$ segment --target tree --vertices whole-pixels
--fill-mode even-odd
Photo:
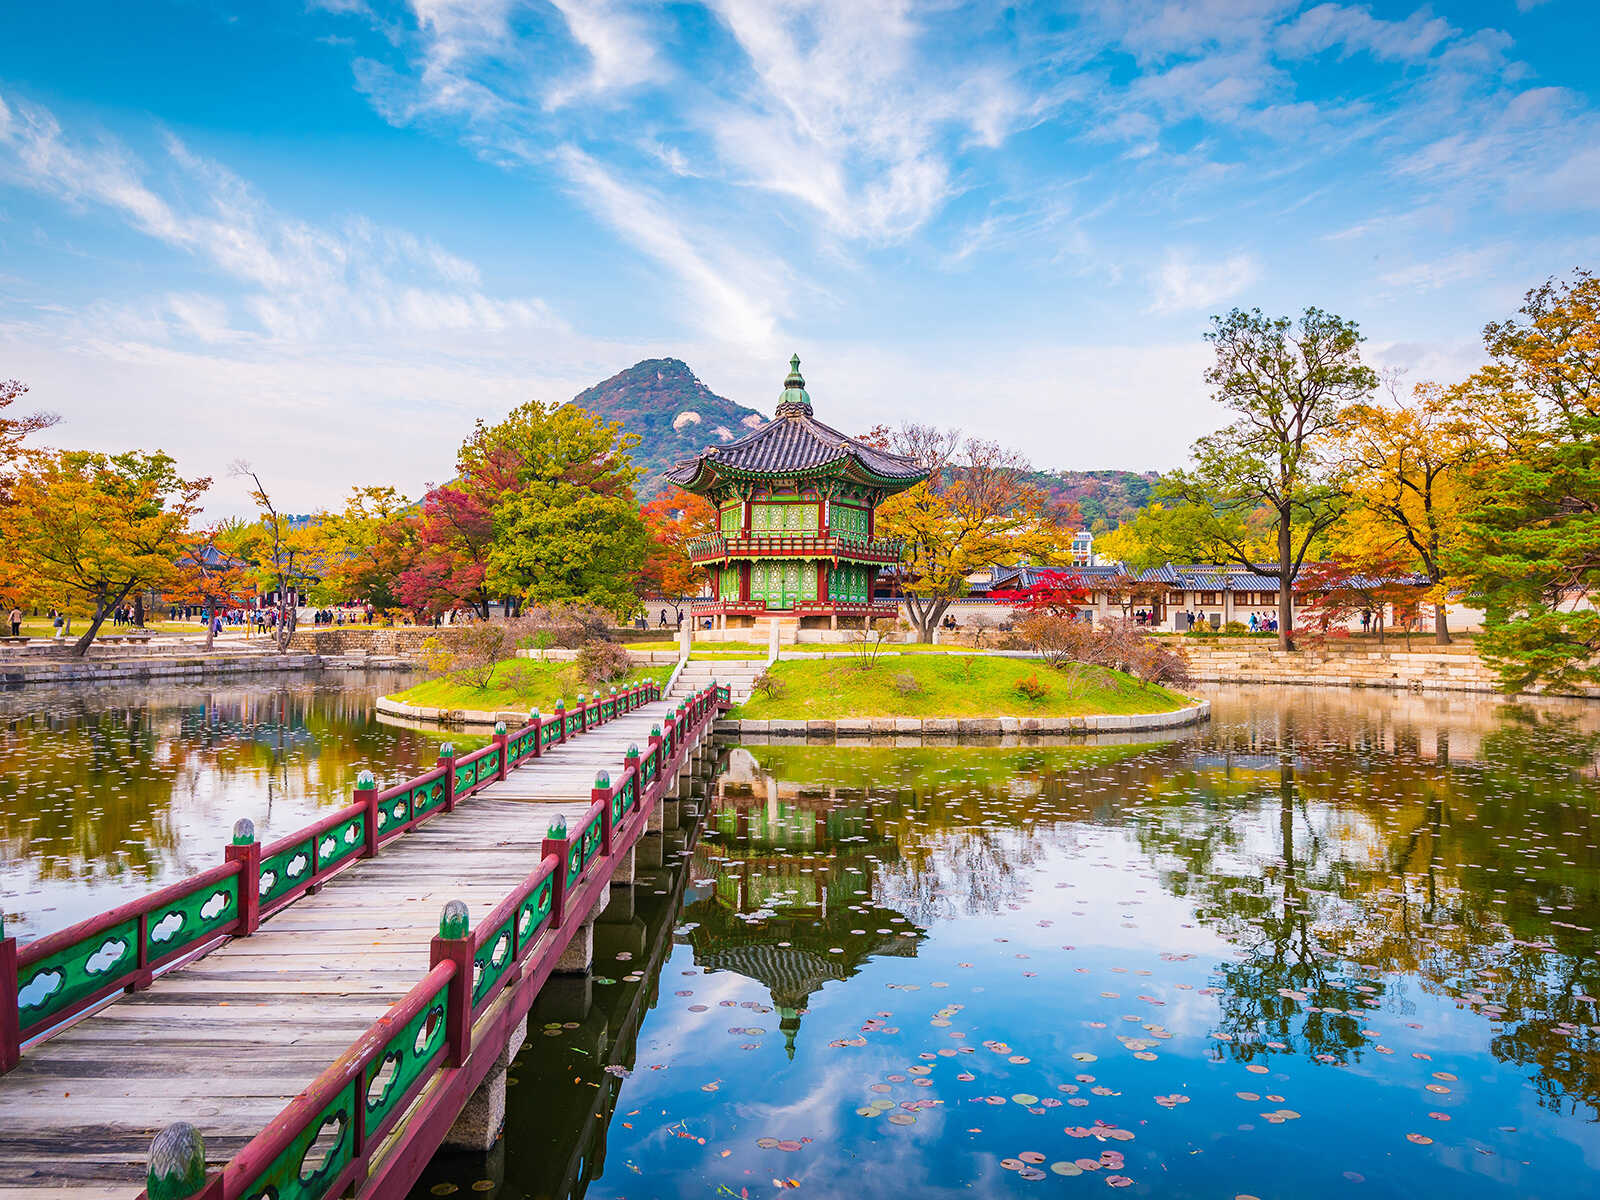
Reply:
[[[1089,591],[1084,585],[1080,576],[1068,570],[1048,569],[1038,572],[1034,582],[1023,588],[990,592],[990,599],[1013,604],[1019,612],[1044,614],[1075,620],[1079,608],[1089,599]]]
[[[682,602],[699,593],[706,576],[705,569],[694,565],[688,547],[693,539],[716,532],[717,515],[715,508],[702,496],[674,487],[662,491],[642,508],[640,513],[649,542],[646,558],[638,573],[639,586],[643,592],[658,595],[671,602],[675,610],[681,610]]]
[[[1428,580],[1435,613],[1435,642],[1449,645],[1446,572],[1448,561],[1461,528],[1461,516],[1471,497],[1470,467],[1489,449],[1486,427],[1475,417],[1466,389],[1419,382],[1408,403],[1392,395],[1390,404],[1358,403],[1347,408],[1340,418],[1339,451],[1347,468],[1352,504],[1335,539],[1348,556],[1393,560],[1402,552]]]
[[[1214,319],[1207,335],[1217,359],[1204,375],[1216,400],[1236,416],[1230,425],[1195,442],[1193,468],[1167,476],[1157,492],[1194,510],[1187,514],[1199,539],[1222,552],[1215,557],[1278,580],[1280,648],[1293,649],[1293,583],[1308,550],[1341,513],[1341,484],[1327,456],[1327,439],[1343,409],[1368,395],[1378,383],[1375,373],[1360,361],[1361,336],[1355,323],[1311,307],[1297,321],[1238,310]],[[1252,517],[1264,508],[1275,554],[1263,565],[1250,533]]]
[[[1529,292],[1517,317],[1487,326],[1483,337],[1492,362],[1466,381],[1466,399],[1494,416],[1504,448],[1486,459],[1476,479],[1477,501],[1464,516],[1464,534],[1453,560],[1471,599],[1485,609],[1485,631],[1478,648],[1495,667],[1506,690],[1524,690],[1537,684],[1560,686],[1600,680],[1600,613],[1592,604],[1600,589],[1600,278],[1579,269],[1570,281],[1551,280]]]
[[[1025,481],[1030,466],[1022,456],[993,442],[967,438],[953,457],[946,457],[957,440],[953,432],[941,435],[922,426],[906,426],[897,438],[896,448],[932,472],[929,478],[883,502],[877,509],[876,528],[881,535],[902,539],[906,551],[902,566],[902,591],[907,610],[923,641],[928,641],[953,600],[967,591],[969,575],[986,568],[1032,556],[1047,561],[1060,551],[1060,530],[1049,521],[1047,493]]]
[[[277,598],[277,618],[273,628],[279,650],[287,650],[295,628],[299,596],[312,577],[307,568],[316,546],[315,534],[305,528],[297,528],[287,515],[278,511],[258,474],[247,461],[235,460],[229,473],[250,483],[250,496],[258,511],[258,520],[241,531],[237,541],[239,551],[258,569],[257,591],[273,591]]]
[[[458,461],[463,478],[478,485],[491,513],[492,535],[484,562],[484,587],[519,598],[524,604],[585,603],[599,605],[621,618],[632,612],[637,602],[632,583],[646,554],[646,537],[633,489],[640,473],[627,454],[639,439],[578,407],[529,401],[491,427],[480,422],[462,448]]]
[[[206,647],[209,651],[214,645],[213,615],[219,607],[244,606],[254,594],[253,573],[249,563],[232,552],[229,547],[237,544],[244,528],[244,522],[232,519],[193,531],[183,554],[177,560],[175,577],[166,590],[167,599],[173,603],[203,606],[205,618]]]
[[[137,589],[161,586],[174,578],[177,561],[188,545],[189,525],[210,479],[181,479],[171,458],[161,452],[131,451],[116,455],[74,451],[40,456],[23,465],[13,480],[9,503],[0,507],[0,527],[22,590],[66,608],[76,607],[90,614],[90,626],[73,646],[73,655],[84,656],[105,618]]]
[[[5,411],[28,392],[28,387],[17,380],[0,380],[0,502],[4,504],[12,477],[32,451],[24,447],[23,442],[30,435],[51,427],[58,423],[59,415],[41,411],[21,416],[10,416]]]
[[[433,488],[424,496],[415,527],[415,550],[409,566],[396,577],[396,594],[403,604],[421,614],[438,615],[467,605],[487,619],[489,598],[485,583],[488,555],[494,539],[493,503],[498,499],[499,489],[487,484],[481,476],[473,481],[462,481]]]
[[[331,600],[363,600],[381,612],[399,606],[398,581],[415,557],[417,524],[412,518],[410,501],[391,486],[353,487],[343,511],[324,514],[317,525],[321,560],[321,589]]]
[[[1413,611],[1430,593],[1432,580],[1411,570],[1407,555],[1378,551],[1359,557],[1347,554],[1307,565],[1300,576],[1297,587],[1307,599],[1305,616],[1309,625],[1326,634],[1334,625],[1344,626],[1351,617],[1367,611],[1373,615],[1380,648],[1384,643],[1385,610],[1392,607],[1397,613]]]

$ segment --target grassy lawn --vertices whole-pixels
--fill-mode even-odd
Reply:
[[[759,691],[731,715],[757,719],[826,719],[885,716],[928,717],[1064,716],[1161,712],[1181,708],[1187,701],[1175,693],[1104,668],[1079,668],[1075,677],[1036,661],[976,656],[939,656],[882,657],[874,667],[865,670],[856,659],[782,660],[771,670],[783,687],[778,697],[768,697]],[[1018,688],[1019,682],[1036,680],[1044,692],[1033,699]]]
[[[396,694],[392,698],[411,705],[456,710],[502,711],[538,709],[547,715],[553,712],[556,700],[562,698],[572,705],[580,692],[592,694],[598,689],[582,680],[575,663],[513,659],[502,664],[494,671],[489,688],[480,688],[465,679],[449,675],[425,681]],[[669,663],[635,670],[626,681],[632,685],[652,679],[664,684],[672,669]]]

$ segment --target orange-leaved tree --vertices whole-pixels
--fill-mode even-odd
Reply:
[[[699,593],[706,577],[705,569],[693,565],[689,548],[691,540],[716,532],[716,512],[710,502],[702,496],[674,487],[663,491],[643,506],[640,513],[649,541],[647,556],[638,574],[639,587],[645,595],[658,595],[669,602],[677,613],[685,601]]]
[[[0,508],[0,535],[6,543],[18,585],[27,596],[90,615],[90,625],[73,647],[74,655],[84,655],[107,615],[138,589],[166,587],[176,576],[177,562],[190,545],[189,527],[210,478],[187,480],[178,475],[174,460],[162,452],[129,451],[115,456],[80,450],[40,456],[24,465],[13,480],[9,502]]]

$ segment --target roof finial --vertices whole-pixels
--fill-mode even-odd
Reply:
[[[785,380],[784,387],[776,412],[777,417],[811,415],[812,411],[810,399],[805,390],[805,382],[799,371],[799,357],[797,353],[791,357],[789,374]]]

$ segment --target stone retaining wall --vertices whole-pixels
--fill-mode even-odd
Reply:
[[[204,678],[246,673],[300,671],[316,669],[322,664],[314,654],[246,654],[176,655],[119,660],[110,658],[7,662],[0,666],[0,686],[160,678]]]
[[[290,643],[290,650],[326,655],[369,654],[420,661],[423,643],[430,637],[436,637],[448,647],[465,633],[465,627],[394,627],[350,625],[346,626],[302,626],[295,630]]]
[[[1172,729],[1209,719],[1211,706],[1209,700],[1198,700],[1186,707],[1171,712],[1063,717],[931,718],[886,717],[827,720],[770,720],[726,719],[717,721],[717,730],[745,735],[809,738],[840,738],[903,735],[937,738],[1008,735],[1074,735]]]
[[[1188,656],[1191,680],[1199,682],[1233,682],[1435,691],[1500,692],[1496,676],[1467,643],[1409,652],[1402,650],[1337,649],[1281,651],[1270,645],[1220,645],[1186,640],[1181,647]],[[1600,688],[1577,689],[1559,693],[1600,699]]]

